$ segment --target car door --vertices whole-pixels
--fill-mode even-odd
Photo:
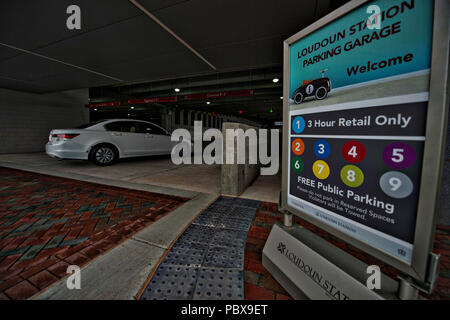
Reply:
[[[106,124],[104,127],[108,132],[113,143],[117,145],[121,149],[123,156],[135,156],[144,155],[146,152],[146,144],[145,135],[141,132],[139,122],[131,121],[116,121]]]
[[[145,133],[145,138],[147,143],[146,147],[148,151],[148,154],[156,155],[161,154],[171,154],[172,144],[170,135],[163,129],[151,123],[146,122],[142,122],[141,125]]]

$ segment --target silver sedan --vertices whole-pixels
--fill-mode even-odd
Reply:
[[[110,165],[120,158],[125,158],[141,156],[158,155],[170,154],[174,143],[166,130],[150,122],[136,120],[122,119],[115,119],[113,120],[105,120],[94,122],[72,129],[56,129],[51,131],[49,137],[49,141],[46,145],[46,153],[53,158],[62,159],[68,159],[91,160],[98,165],[103,166]]]

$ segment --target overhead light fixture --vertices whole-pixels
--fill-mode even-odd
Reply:
[[[176,92],[180,92],[180,89],[179,88],[175,88],[174,91]]]
[[[283,96],[281,96],[280,99],[283,100]]]
[[[208,105],[210,105],[210,102],[208,101],[205,103]]]
[[[94,109],[94,111],[97,111],[97,109]]]
[[[134,110],[135,108],[133,105],[130,109]]]
[[[278,83],[279,81],[279,79],[278,78],[274,78],[272,81],[275,83]]]

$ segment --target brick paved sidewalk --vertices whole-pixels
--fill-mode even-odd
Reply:
[[[261,264],[261,256],[264,245],[273,225],[278,222],[282,222],[283,216],[277,209],[277,204],[273,203],[261,202],[261,203],[256,213],[249,232],[246,245],[244,270],[245,299],[252,300],[292,299],[279,284],[272,277]],[[441,254],[440,265],[440,276],[435,290],[431,296],[424,296],[429,299],[438,300],[450,300],[450,226],[446,226],[438,225],[435,238],[433,252]],[[355,257],[370,265],[379,265],[382,271],[393,279],[397,280],[396,275],[399,273],[396,269],[370,256],[358,249],[342,241],[323,230],[301,219],[295,217],[294,222],[301,225],[349,253]]]
[[[137,232],[161,218],[189,199],[107,186],[9,169],[0,167],[0,299],[27,299],[67,275],[66,270],[69,265],[83,266],[98,256],[113,248]]]
[[[253,220],[247,238],[244,260],[244,291],[246,300],[293,300],[289,295],[278,283],[262,265],[262,251],[273,225],[282,220],[282,215],[277,210],[277,204],[261,202]]]

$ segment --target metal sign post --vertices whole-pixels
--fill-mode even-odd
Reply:
[[[448,106],[447,88],[449,45],[449,3],[445,0],[377,0],[373,1],[353,0],[285,41],[284,46],[283,176],[280,209],[284,212],[298,216],[402,271],[398,295],[402,298],[416,298],[418,289],[431,293],[438,271],[438,256],[431,253],[433,241],[447,126]],[[264,260],[279,271],[284,269],[281,260],[273,255],[273,249],[268,241],[264,250]],[[379,28],[366,22],[375,16],[380,20]],[[285,226],[291,226],[292,216],[285,215]],[[283,234],[278,228],[276,232],[278,238]],[[289,227],[280,227],[287,233]],[[308,253],[304,250],[299,255]]]

